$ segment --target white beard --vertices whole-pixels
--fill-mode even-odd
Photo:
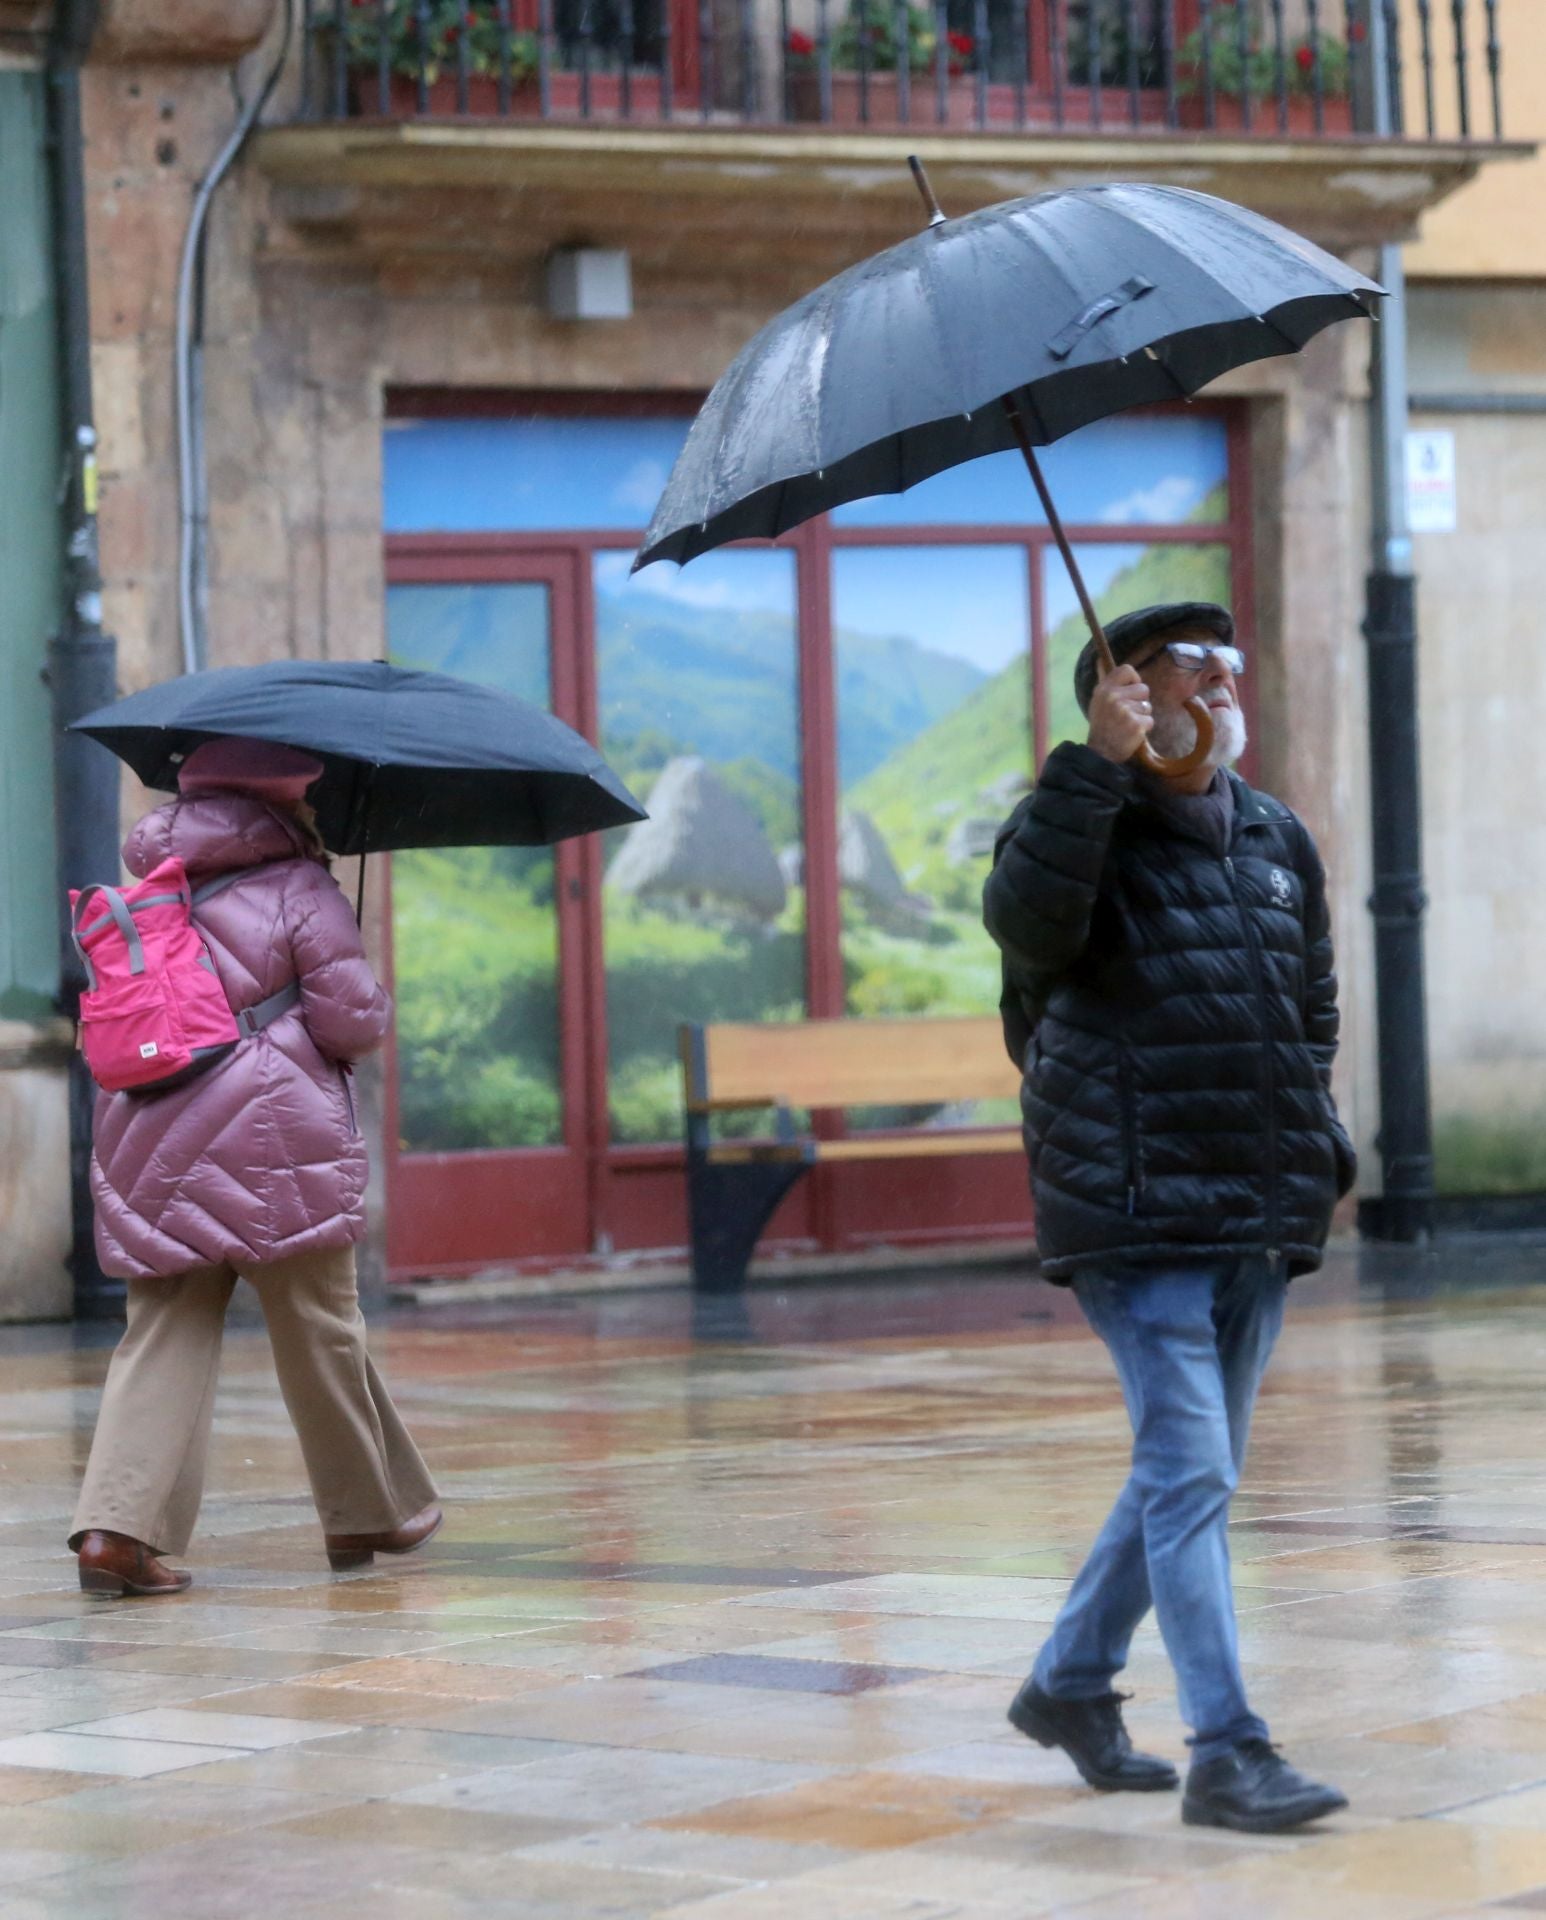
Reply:
[[[1212,746],[1204,763],[1207,767],[1233,766],[1245,752],[1248,736],[1244,717],[1237,704],[1210,708],[1214,729]],[[1168,759],[1180,758],[1190,752],[1196,741],[1197,727],[1189,711],[1183,707],[1172,714],[1157,721],[1149,736],[1149,744],[1156,754]]]

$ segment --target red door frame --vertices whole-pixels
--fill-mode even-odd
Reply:
[[[559,848],[561,955],[579,954],[580,982],[561,983],[561,1005],[576,1008],[580,1035],[563,1034],[567,1151],[583,1155],[589,1229],[566,1247],[544,1242],[453,1258],[459,1240],[440,1240],[431,1258],[427,1235],[388,1232],[392,1275],[466,1272],[495,1264],[539,1268],[650,1248],[678,1257],[685,1233],[685,1185],[680,1144],[616,1145],[610,1139],[600,843],[593,838]],[[1027,553],[1035,767],[1048,748],[1044,566],[1054,544],[1042,525],[835,528],[825,519],[804,525],[778,543],[796,554],[807,934],[807,1010],[811,1017],[842,1017],[845,1011],[837,853],[837,717],[831,630],[831,553],[847,546],[1016,545]],[[919,1206],[916,1180],[903,1163],[852,1163],[814,1170],[776,1215],[764,1246],[804,1251],[1025,1236],[1030,1226],[1023,1167],[1010,1156],[966,1156],[930,1162],[929,1201]],[[556,709],[590,739],[599,740],[592,555],[637,549],[637,528],[572,532],[388,535],[387,582],[555,579],[568,570],[568,586],[553,599],[553,684]],[[1242,405],[1197,403],[1227,420],[1227,518],[1211,526],[1069,526],[1075,545],[1155,543],[1227,545],[1231,552],[1232,598],[1243,635],[1251,636],[1254,592],[1248,421]],[[388,411],[397,417],[656,415],[694,410],[692,397],[500,394],[395,395]],[[465,1208],[469,1198],[446,1161],[482,1161],[481,1173],[499,1175],[510,1154],[408,1156],[397,1153],[395,1057],[388,1104],[389,1221],[420,1199],[414,1161],[432,1159],[443,1190]],[[1255,735],[1257,676],[1248,674],[1241,688],[1247,721]],[[841,1134],[841,1115],[816,1115],[818,1133]]]
[[[568,1259],[576,1243],[589,1247],[593,1223],[602,1209],[598,1186],[605,1159],[595,1135],[597,1047],[605,1089],[605,1007],[594,995],[599,949],[599,848],[589,839],[555,847],[554,889],[558,953],[557,985],[563,1138],[561,1146],[440,1152],[409,1151],[401,1144],[396,1032],[390,1041],[386,1115],[389,1268],[393,1273],[474,1269],[502,1263],[515,1223],[536,1258]],[[548,587],[550,692],[553,711],[583,733],[594,733],[594,665],[570,637],[590,629],[590,580],[573,547],[510,547],[484,537],[403,536],[389,541],[387,584],[540,584]],[[390,959],[391,905],[389,872],[386,919]]]

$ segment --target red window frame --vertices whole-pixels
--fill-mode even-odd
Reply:
[[[806,1008],[810,1018],[845,1016],[837,846],[839,801],[836,703],[831,623],[831,553],[846,547],[1015,545],[1027,552],[1034,767],[1047,754],[1048,701],[1043,579],[1053,536],[1042,524],[835,527],[825,518],[797,529],[777,543],[796,554],[806,925]],[[1010,1156],[967,1156],[930,1163],[935,1218],[919,1213],[914,1182],[892,1162],[817,1168],[781,1208],[764,1243],[769,1249],[835,1252],[872,1245],[1026,1237],[1030,1226],[1023,1167]],[[599,896],[587,909],[597,934],[582,947],[588,976],[580,1000],[591,1012],[586,1082],[593,1161],[591,1246],[568,1255],[527,1258],[513,1248],[510,1265],[540,1267],[649,1248],[676,1255],[685,1246],[685,1186],[680,1143],[626,1144],[610,1140],[606,1082],[605,979]],[[596,553],[636,550],[642,528],[385,535],[386,583],[455,578],[459,559],[477,579],[476,557],[569,555],[575,571],[575,676],[584,731],[599,735],[592,570]],[[1227,423],[1228,498],[1225,519],[1207,526],[1069,525],[1074,545],[1157,543],[1224,545],[1230,549],[1233,605],[1247,643],[1253,631],[1254,581],[1248,421],[1241,403],[1195,403]],[[701,404],[698,396],[407,390],[388,395],[387,418],[688,416]],[[1252,671],[1241,685],[1248,724],[1255,735],[1257,675]],[[591,851],[588,892],[599,895],[599,854]],[[821,1133],[841,1131],[841,1116],[816,1116]],[[452,1261],[436,1271],[468,1270]]]

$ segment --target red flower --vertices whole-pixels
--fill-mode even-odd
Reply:
[[[1302,72],[1309,72],[1314,67],[1315,57],[1313,50],[1307,43],[1296,48],[1295,57],[1296,63]]]
[[[1355,21],[1350,28],[1350,39],[1355,43],[1363,41],[1366,37],[1366,25],[1360,21]]]
[[[964,58],[971,56],[974,51],[975,43],[971,35],[960,32],[950,32],[947,36],[949,46],[957,54]]]
[[[790,54],[799,57],[808,57],[814,55],[816,48],[814,40],[803,32],[792,30],[788,36],[787,47]]]

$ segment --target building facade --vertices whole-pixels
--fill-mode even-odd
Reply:
[[[1541,220],[1546,166],[1538,160],[1491,170],[1427,216],[1409,257],[1411,425],[1454,484],[1414,536],[1420,621],[1426,882],[1430,898],[1429,987],[1437,1181],[1442,1192],[1506,1195],[1546,1192],[1546,1027],[1533,979],[1546,919],[1546,844],[1541,839],[1541,775],[1531,743],[1539,713],[1533,684],[1546,582],[1540,527],[1546,508],[1546,233]],[[1546,16],[1537,8],[1507,8],[1508,55],[1501,73],[1505,122],[1516,135],[1538,139],[1545,133]],[[1456,51],[1452,17],[1431,23],[1441,64]],[[1424,111],[1418,75],[1408,74],[1408,117]]]
[[[821,279],[917,228],[906,154],[919,151],[949,212],[1081,180],[1166,179],[1253,205],[1352,258],[1408,238],[1500,148],[1441,125],[1378,141],[1354,133],[1370,60],[1360,36],[1320,41],[1306,66],[1301,9],[1100,8],[1070,8],[900,10],[788,21],[761,7],[499,15],[495,36],[406,45],[410,7],[308,11],[257,132],[213,203],[197,352],[208,487],[190,532],[203,553],[206,663],[379,655],[485,678],[549,705],[596,738],[654,815],[616,845],[399,856],[371,887],[370,941],[399,1001],[394,1046],[366,1084],[377,1180],[375,1265],[393,1277],[680,1256],[686,1233],[674,1027],[684,1019],[990,1011],[998,984],[976,906],[991,828],[1076,718],[1068,681],[1079,621],[1022,473],[998,459],[831,516],[772,549],[742,549],[628,579],[631,554],[698,400],[758,326]],[[1168,596],[1229,599],[1249,644],[1254,771],[1310,820],[1330,863],[1349,1010],[1339,1097],[1366,1151],[1377,1128],[1368,929],[1368,803],[1360,621],[1366,560],[1368,329],[1348,326],[1231,377],[1198,404],[1107,422],[1051,450],[1048,466],[1103,608]],[[280,9],[110,8],[84,86],[105,604],[126,692],[181,670],[175,417],[178,264],[193,193],[233,124],[232,61],[247,95],[276,64]],[[771,1248],[832,1254],[1029,1232],[1023,1173],[1012,1161],[943,1156],[923,1184],[857,1162],[817,1172],[774,1220]],[[627,254],[632,296],[626,317],[566,318],[548,292],[552,256],[581,248]],[[853,1124],[969,1124],[986,1114],[895,1112]],[[126,817],[152,801],[127,782]]]

